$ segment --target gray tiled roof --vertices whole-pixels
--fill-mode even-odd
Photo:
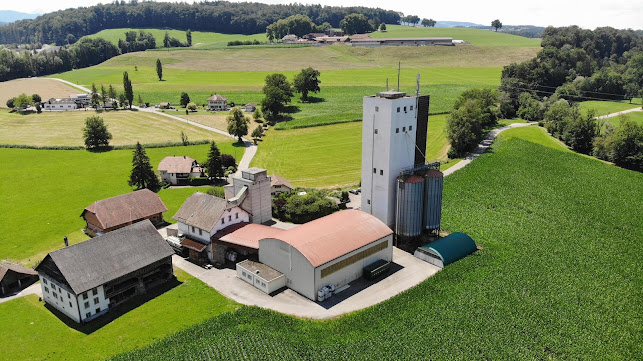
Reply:
[[[176,221],[210,232],[219,220],[225,210],[233,207],[224,199],[200,192],[196,192],[185,201],[173,218]]]

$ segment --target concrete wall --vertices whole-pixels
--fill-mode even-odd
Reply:
[[[286,276],[286,286],[312,300],[316,300],[316,291],[314,287],[314,269],[308,260],[296,249],[289,244],[277,239],[269,238],[260,241],[259,246],[259,261],[272,268],[282,273]]]
[[[77,105],[75,103],[73,104],[53,104],[45,103],[45,110],[70,110],[77,109]]]
[[[287,283],[287,279],[285,275],[281,275],[281,276],[272,280],[267,280],[251,272],[238,263],[237,262],[236,269],[237,273],[237,277],[241,279],[266,293],[269,294],[278,290],[283,287],[285,287]]]
[[[101,309],[97,312],[102,312],[109,308],[109,299],[104,298],[104,291],[102,285],[96,288],[96,295],[93,294],[93,289],[79,295],[75,295],[72,290],[48,277],[44,274],[39,274],[43,296],[43,300],[50,305],[69,317],[76,322],[80,323],[93,316],[97,313],[95,309]]]
[[[233,194],[237,195],[244,185],[248,187],[248,194],[243,203],[244,207],[251,213],[250,222],[260,224],[272,220],[272,205],[270,179],[264,171],[263,173],[255,175],[251,179],[235,176],[232,181],[233,185]]]
[[[388,236],[367,245],[323,265],[316,268],[315,271],[315,289],[318,290],[327,285],[333,284],[338,288],[355,280],[362,276],[364,267],[380,259],[383,259],[390,262],[393,258],[393,246],[392,244],[393,238],[392,234]],[[321,271],[326,268],[351,256],[378,244],[384,241],[388,242],[388,246],[387,248],[356,262],[351,265],[329,275],[321,279]]]
[[[414,166],[415,156],[415,144],[417,124],[417,110],[416,97],[407,97],[396,99],[390,99],[375,97],[364,97],[363,106],[363,125],[362,140],[361,209],[375,216],[388,226],[394,229],[396,198],[396,179],[402,169]]]

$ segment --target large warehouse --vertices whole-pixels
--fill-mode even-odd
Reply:
[[[286,276],[288,287],[314,301],[317,297],[317,292],[325,286],[332,284],[338,288],[362,276],[363,268],[379,260],[391,262],[393,254],[392,243],[393,231],[377,218],[367,213],[356,210],[344,210],[259,240],[259,261]]]

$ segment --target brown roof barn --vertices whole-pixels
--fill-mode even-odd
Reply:
[[[37,272],[29,268],[14,264],[8,264],[0,263],[0,297],[18,291],[32,283],[38,280]]]
[[[194,167],[196,161],[192,158],[185,156],[168,156],[163,159],[159,164],[158,171],[165,171],[169,173],[191,173]]]
[[[147,219],[156,224],[161,223],[163,219],[162,213],[168,210],[163,202],[157,194],[147,189],[142,189],[133,192],[97,201],[85,208],[81,215],[85,220],[87,224],[86,231],[89,235],[94,236],[98,235]]]

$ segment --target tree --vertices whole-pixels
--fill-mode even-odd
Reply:
[[[379,28],[380,32],[385,32],[386,30],[386,24],[384,23],[382,23]]]
[[[261,119],[262,115],[260,109],[256,108],[253,114],[253,118],[255,122],[259,123],[259,122]]]
[[[622,167],[643,172],[643,125],[637,123],[626,116],[622,116],[619,125],[610,136],[607,146],[607,159]]]
[[[193,102],[191,102],[186,105],[186,110],[192,111],[196,111],[197,109],[197,105]]]
[[[502,24],[500,21],[501,20],[495,19],[497,20],[492,21],[491,26],[494,27],[496,32],[498,31],[498,29],[502,28],[503,25]]]
[[[164,37],[163,43],[165,48],[169,48],[170,46],[170,36],[168,31],[166,31]]]
[[[123,75],[123,81],[125,98],[127,99],[129,106],[130,110],[131,109],[134,97],[133,92],[132,84],[130,80],[129,79],[128,72],[124,72]]]
[[[529,92],[523,92],[519,97],[519,103],[520,105],[517,114],[520,117],[528,121],[537,121],[543,119],[544,113],[544,109],[540,101],[533,98]]]
[[[128,183],[129,186],[137,187],[135,189],[149,189],[153,191],[158,191],[160,188],[160,182],[152,166],[144,148],[138,141],[135,149],[133,152],[132,169]]]
[[[251,134],[251,138],[252,137],[255,144],[256,146],[258,139],[262,138],[263,134],[263,128],[261,125],[257,125],[257,126],[253,131]]]
[[[562,136],[563,141],[574,150],[581,153],[588,154],[591,152],[593,145],[594,138],[600,133],[600,129],[595,118],[594,119],[595,113],[593,110],[589,110],[583,115],[577,107],[574,107],[566,122],[565,129]]]
[[[348,191],[342,191],[341,194],[340,199],[340,203],[344,205],[350,202],[350,199]]]
[[[163,71],[162,64],[160,58],[157,58],[156,65],[156,69],[157,75],[159,79],[159,81],[162,81],[163,75]]]
[[[265,83],[263,90],[265,96],[261,103],[261,109],[265,117],[269,120],[279,115],[285,109],[285,105],[290,101],[293,95],[293,90],[285,75],[276,73],[266,76]]]
[[[348,15],[340,22],[340,26],[343,31],[348,35],[350,35],[369,32],[373,30],[366,17],[362,14],[353,13]]]
[[[188,47],[192,46],[192,36],[191,31],[189,28],[186,32],[186,36],[187,44]]]
[[[111,133],[108,130],[102,118],[98,116],[92,116],[85,119],[85,126],[83,129],[84,142],[87,149],[98,149],[102,147],[107,147],[112,137]]]
[[[293,83],[294,87],[301,95],[301,101],[305,103],[308,99],[308,92],[316,93],[320,91],[319,83],[321,83],[318,79],[320,72],[316,70],[311,67],[308,67],[296,75]]]
[[[118,101],[121,107],[125,108],[127,105],[127,100],[124,93],[120,92],[118,95]]]
[[[32,98],[24,93],[23,93],[16,97],[14,103],[15,107],[20,108],[25,108],[32,104],[33,102]]]
[[[101,84],[101,97],[103,105],[104,108],[106,100],[107,94],[107,92],[104,86],[104,85]]]
[[[108,97],[109,97],[111,101],[116,101],[117,95],[116,91],[112,85],[110,84],[108,88]]]
[[[92,83],[91,94],[91,101],[92,107],[97,108],[100,101],[99,95],[98,94],[97,89],[94,83]]]
[[[182,92],[180,99],[180,105],[184,107],[185,107],[190,103],[190,99],[189,95],[185,92]]]
[[[224,173],[224,169],[222,163],[221,154],[215,142],[213,140],[210,145],[210,148],[206,162],[205,167],[209,178],[213,179],[222,177]]]
[[[248,134],[248,127],[249,119],[243,115],[243,113],[240,109],[235,107],[232,110],[227,118],[228,127],[227,128],[229,134],[238,137],[239,144],[243,142],[242,137]]]
[[[436,23],[436,21],[432,19],[429,19],[423,18],[421,22],[421,25],[425,27],[434,27]]]
[[[475,88],[464,91],[456,100],[453,109],[447,119],[447,138],[452,146],[449,152],[449,157],[455,157],[463,155],[472,150],[482,138],[484,128],[489,128],[496,124],[500,113],[498,106],[498,97],[495,91],[485,88],[479,89]]]
[[[6,101],[6,104],[8,108],[13,109],[15,106],[15,102],[16,98],[14,96]]]
[[[31,97],[34,104],[38,104],[42,102],[42,100],[41,96],[37,94],[33,94]]]

